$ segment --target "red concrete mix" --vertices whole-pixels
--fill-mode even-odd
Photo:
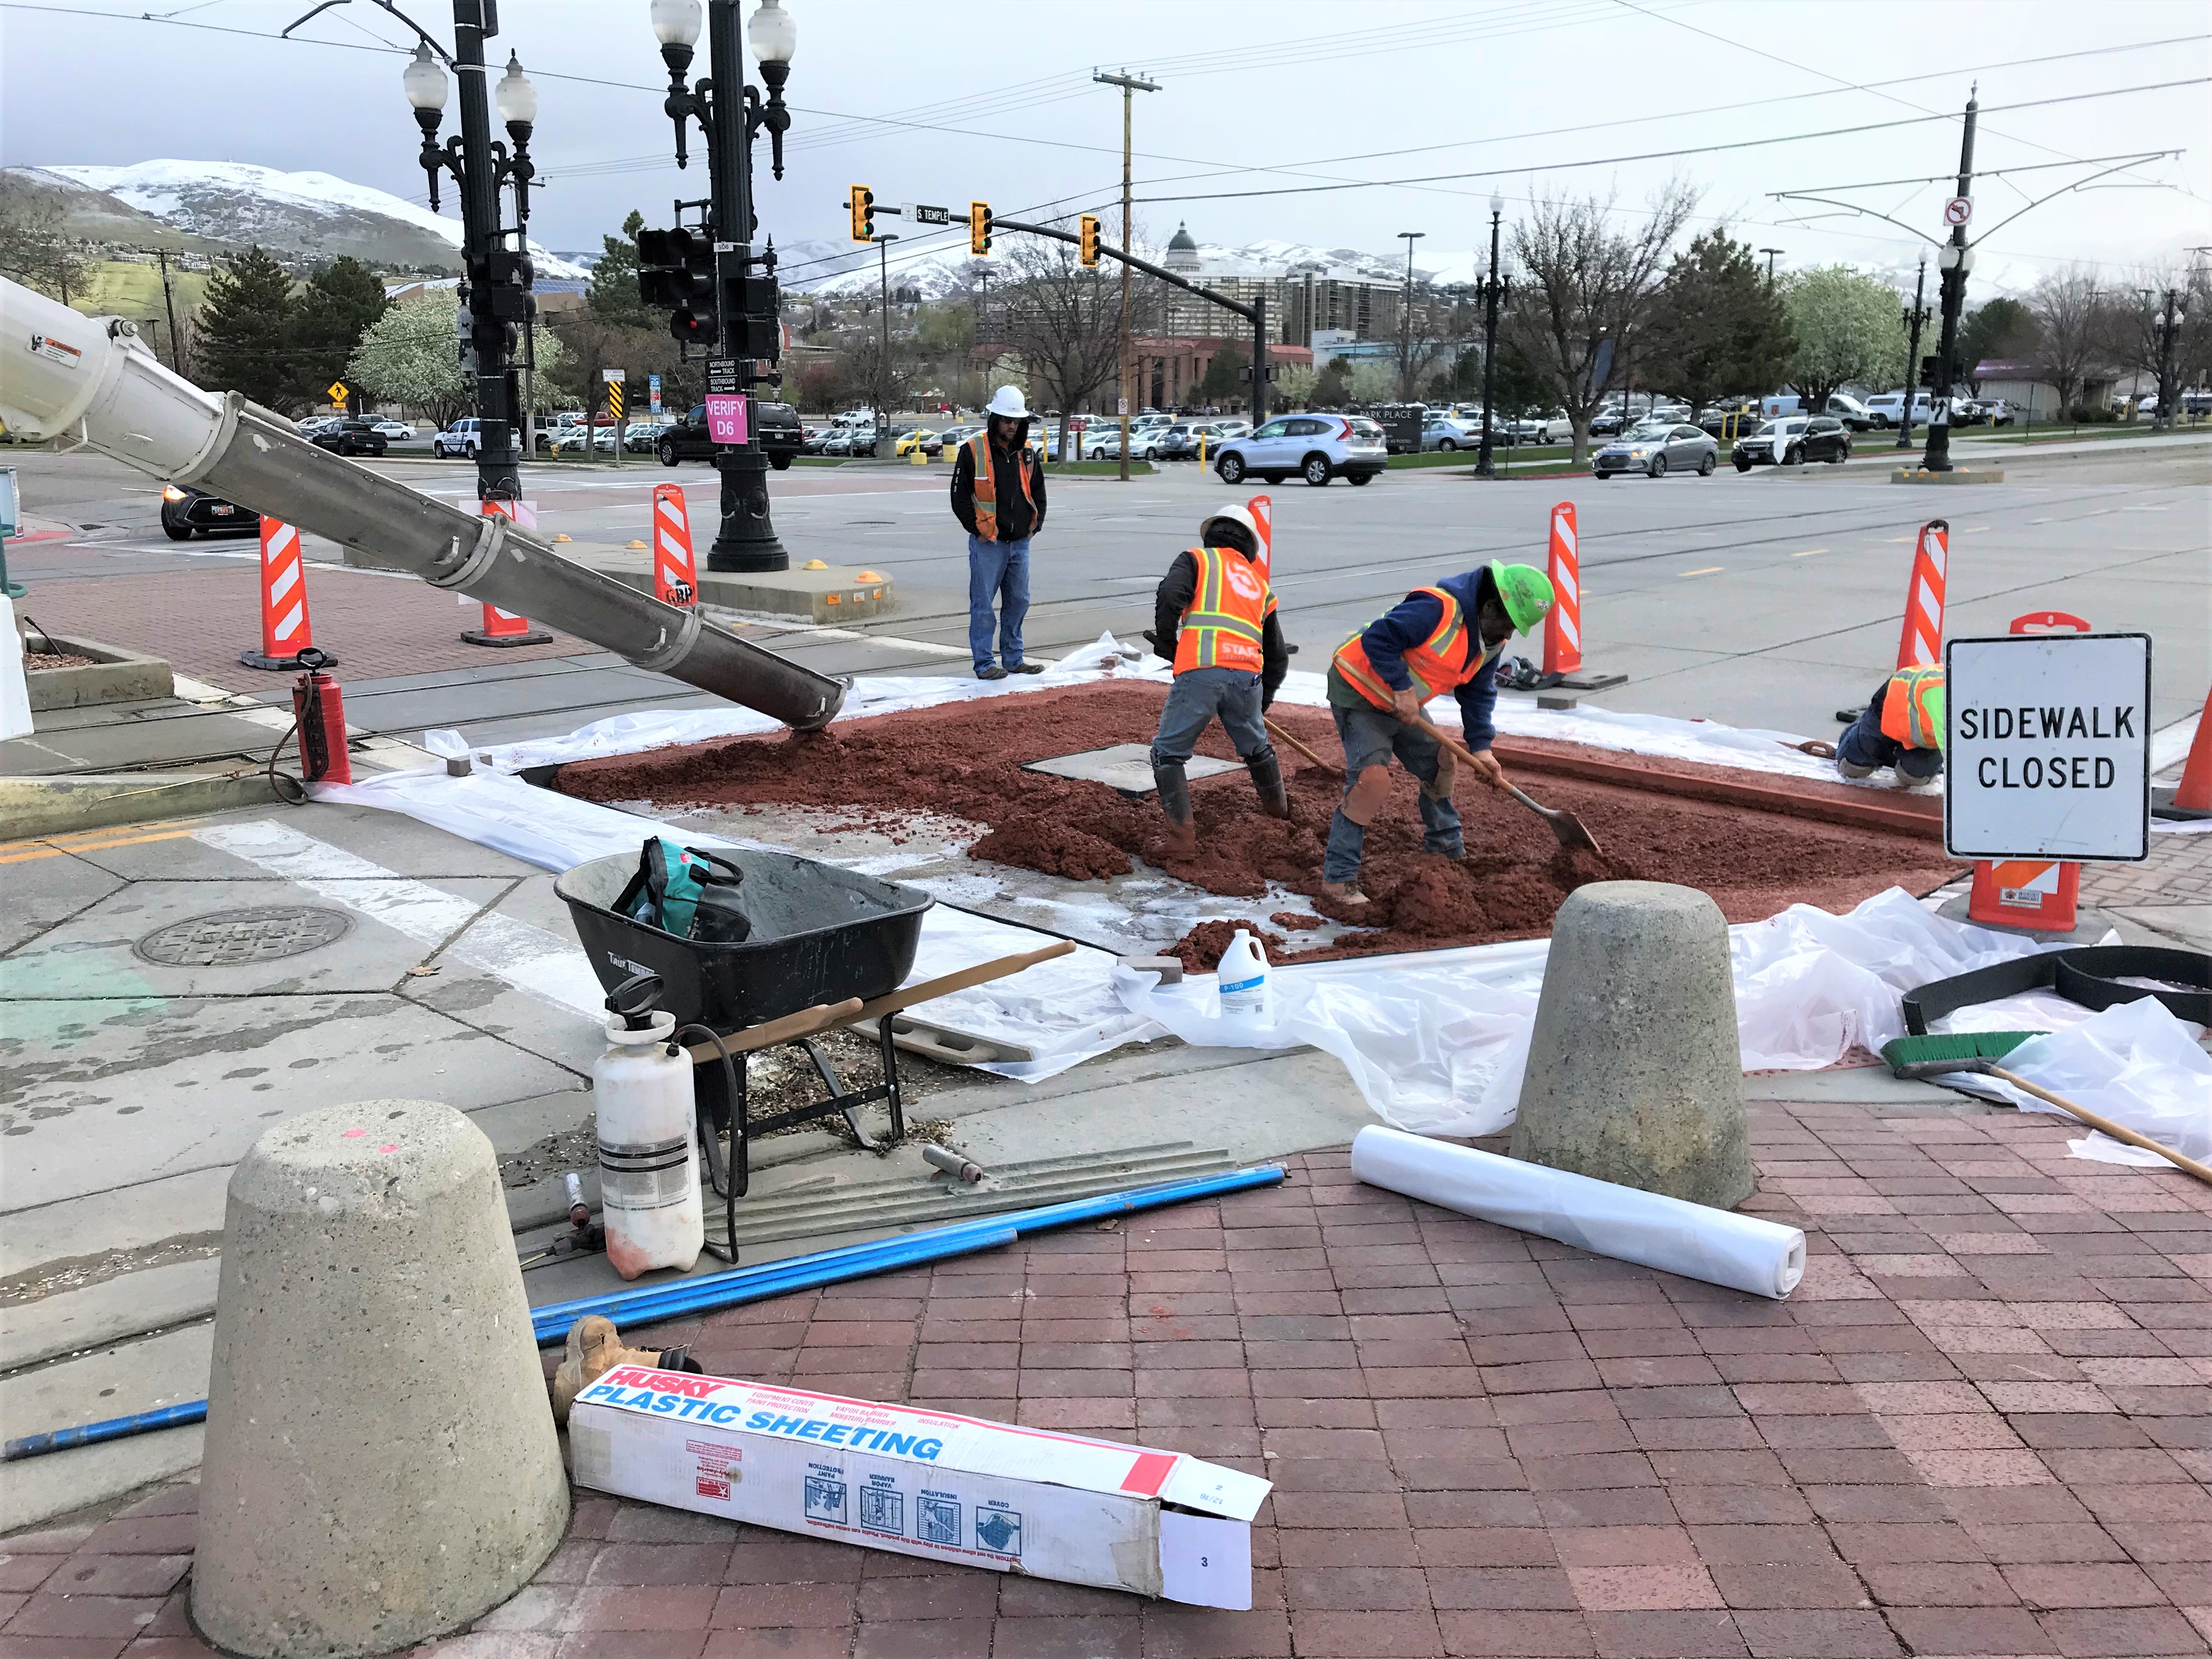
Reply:
[[[1261,898],[1271,881],[1310,898],[1318,885],[1323,842],[1344,781],[1339,770],[1305,764],[1288,775],[1292,818],[1267,817],[1241,769],[1192,786],[1200,847],[1194,857],[1170,856],[1160,843],[1164,822],[1152,799],[1133,800],[1103,785],[1023,770],[1025,763],[1152,737],[1165,692],[1156,684],[1104,684],[842,721],[822,732],[722,740],[562,767],[556,787],[574,796],[603,801],[648,799],[659,807],[781,804],[835,807],[860,823],[893,830],[922,811],[987,825],[971,855],[1079,880],[1127,874],[1139,856],[1218,896]],[[1588,880],[1638,878],[1680,883],[1709,892],[1731,922],[1762,919],[1798,901],[1841,911],[1893,884],[1928,891],[1963,872],[1925,838],[1680,799],[1655,791],[1528,772],[1518,779],[1540,801],[1578,813],[1607,854],[1563,854],[1545,823],[1470,780],[1458,788],[1468,855],[1456,861],[1423,854],[1413,780],[1394,768],[1392,798],[1369,832],[1361,885],[1372,902],[1357,916],[1313,898],[1313,908],[1337,921],[1366,924],[1307,959],[1459,945],[1544,935],[1565,894]],[[1326,710],[1277,707],[1274,720],[1324,757],[1340,752]],[[1206,935],[1173,947],[1193,967],[1210,966],[1221,947]],[[1201,753],[1234,758],[1218,726],[1200,744]]]

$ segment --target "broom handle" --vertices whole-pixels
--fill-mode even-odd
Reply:
[[[2199,1180],[2212,1185],[2212,1168],[2136,1131],[2101,1116],[2006,1069],[1992,1065],[1988,1073],[2069,1113],[2092,1127],[2116,1139],[2156,1152]]]

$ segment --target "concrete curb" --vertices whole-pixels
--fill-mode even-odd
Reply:
[[[107,703],[166,699],[174,696],[173,672],[169,661],[95,640],[49,635],[40,630],[44,643],[56,652],[93,658],[89,665],[34,671],[27,675],[32,712],[36,714]]]
[[[0,820],[8,825],[13,839],[25,839],[270,804],[279,799],[264,773],[258,770],[226,773],[70,775],[50,777],[0,777]]]

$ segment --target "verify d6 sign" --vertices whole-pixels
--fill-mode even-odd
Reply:
[[[2151,638],[2140,633],[1954,639],[1945,651],[1947,720],[1945,838],[1947,853],[1960,859],[2139,860],[2148,856]]]

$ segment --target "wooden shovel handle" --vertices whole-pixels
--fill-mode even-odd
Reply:
[[[1267,730],[1314,764],[1327,769],[1332,769],[1329,763],[1279,725],[1263,715],[1263,720]]]
[[[725,1036],[722,1046],[732,1055],[811,1035],[824,1029],[846,1024],[860,1017],[861,1000],[854,997],[839,1003],[817,1005],[762,1024]],[[702,1064],[719,1061],[720,1053],[714,1043],[691,1044],[687,1050],[695,1063]]]
[[[1478,771],[1481,769],[1474,754],[1460,742],[1451,738],[1422,715],[1416,715],[1410,722],[1435,739],[1457,759]],[[1503,782],[1502,776],[1494,787],[1517,793],[1509,784]],[[1522,797],[1529,806],[1535,807],[1535,803]]]
[[[2199,1180],[2212,1185],[2212,1168],[2136,1131],[2101,1116],[2002,1067],[1991,1066],[1987,1073],[2065,1111],[2092,1127],[2118,1140],[2158,1153]]]

